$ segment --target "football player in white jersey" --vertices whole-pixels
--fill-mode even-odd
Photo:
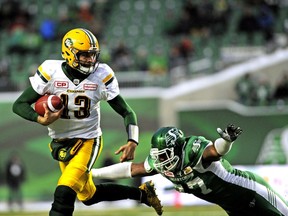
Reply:
[[[96,178],[125,178],[137,176],[144,176],[153,175],[159,173],[173,183],[176,190],[180,192],[192,194],[206,201],[217,204],[225,210],[228,215],[233,216],[288,216],[288,206],[287,201],[274,191],[268,183],[261,177],[254,173],[233,168],[228,161],[221,157],[230,151],[232,144],[242,132],[242,128],[229,124],[225,130],[218,128],[217,130],[221,138],[216,139],[214,143],[201,136],[191,136],[185,137],[182,131],[175,127],[163,127],[157,130],[153,136],[151,142],[151,148],[150,153],[145,162],[139,163],[126,162],[97,169],[92,169],[92,175]]]
[[[30,85],[13,104],[13,111],[25,119],[47,126],[49,135],[53,139],[49,145],[53,158],[59,162],[62,173],[54,194],[54,199],[49,216],[69,216],[73,214],[76,196],[87,206],[102,201],[108,201],[124,199],[134,199],[146,204],[155,208],[158,214],[162,214],[162,207],[156,195],[152,182],[147,182],[138,188],[119,185],[94,185],[90,171],[101,152],[103,146],[101,137],[102,133],[100,126],[100,101],[107,101],[116,112],[123,117],[128,136],[127,144],[120,147],[115,153],[118,154],[122,153],[120,157],[121,162],[134,159],[134,152],[138,143],[138,133],[137,118],[135,113],[122,97],[120,93],[117,80],[113,71],[108,65],[99,62],[100,47],[96,38],[88,29],[76,28],[67,32],[62,41],[62,56],[65,60],[46,60],[39,67],[34,76],[30,77]],[[60,97],[64,105],[59,112],[51,112],[44,104],[45,116],[39,116],[31,106],[39,98],[46,94],[52,94]]]

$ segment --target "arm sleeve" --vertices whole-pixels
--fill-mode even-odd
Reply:
[[[14,113],[18,115],[27,120],[37,122],[37,119],[38,115],[31,106],[37,99],[41,97],[42,96],[37,93],[36,93],[32,87],[33,86],[30,86],[20,95],[14,103],[12,109]]]
[[[97,169],[93,168],[91,171],[93,177],[98,178],[112,179],[131,178],[131,168],[132,162],[122,162],[124,163],[119,163]]]
[[[132,127],[137,128],[136,131],[138,130],[137,122],[137,118],[136,114],[133,110],[127,103],[121,95],[117,95],[116,97],[111,100],[108,101],[109,105],[120,115],[124,118],[124,124],[126,128],[126,130],[128,134],[128,139],[132,140],[138,143],[138,132],[136,132],[136,135],[131,135],[131,126],[134,126]],[[131,137],[135,137],[131,139],[130,139]]]
[[[116,97],[111,100],[108,101],[109,105],[120,115],[124,118],[124,123],[126,128],[127,128],[129,124],[136,125],[137,125],[137,118],[135,113],[132,109],[127,103],[121,95],[117,95]]]

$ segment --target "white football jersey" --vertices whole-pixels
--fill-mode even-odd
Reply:
[[[63,60],[45,60],[39,67],[35,75],[29,78],[33,88],[39,95],[52,94],[59,96],[62,100],[65,107],[61,118],[48,126],[49,136],[52,138],[94,138],[101,135],[102,133],[100,126],[100,101],[102,100],[107,101],[113,99],[120,93],[118,82],[112,69],[106,64],[100,63],[97,69],[81,82],[77,79],[71,80],[66,76],[62,69]]]

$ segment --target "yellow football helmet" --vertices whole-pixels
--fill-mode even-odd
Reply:
[[[87,75],[94,71],[100,54],[100,49],[99,44],[97,39],[89,30],[82,28],[75,28],[77,29],[73,29],[66,33],[67,34],[63,37],[62,44],[62,56],[66,61],[69,66],[77,70],[82,73]],[[91,63],[84,62],[80,62],[79,57],[80,54],[89,55],[92,59]]]

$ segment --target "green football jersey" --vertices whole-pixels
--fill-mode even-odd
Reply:
[[[240,215],[244,216],[251,215],[288,215],[288,211],[287,202],[274,191],[263,178],[254,173],[233,168],[229,162],[223,158],[210,164],[203,164],[202,157],[203,153],[207,146],[214,144],[212,142],[200,136],[190,136],[186,140],[182,157],[181,166],[172,172],[170,171],[164,171],[160,174],[171,181],[177,191],[192,194],[206,201],[217,204],[223,208],[230,215]],[[154,166],[154,159],[149,155],[145,162],[145,167],[148,173],[153,170],[157,171]]]

